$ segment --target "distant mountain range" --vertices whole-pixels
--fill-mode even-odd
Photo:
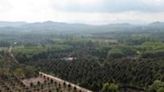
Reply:
[[[0,27],[17,27],[27,24],[26,22],[10,22],[0,21]]]
[[[101,32],[118,31],[128,31],[147,30],[152,29],[163,30],[164,32],[164,22],[156,22],[146,25],[134,25],[126,23],[120,24],[116,24],[100,25],[94,25],[78,24],[72,24],[56,22],[49,21],[43,22],[30,23],[24,22],[8,22],[0,21],[0,32],[9,31],[30,32],[48,32],[67,33],[88,33]]]

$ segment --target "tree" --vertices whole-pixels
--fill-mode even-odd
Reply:
[[[103,85],[102,92],[118,92],[118,85],[113,83],[106,83]]]
[[[156,80],[156,82],[155,80],[153,84],[149,86],[148,92],[164,92],[164,82],[160,81],[161,80]]]
[[[158,89],[157,92],[164,92],[164,87],[162,87]]]

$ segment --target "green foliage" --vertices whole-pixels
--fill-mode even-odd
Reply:
[[[148,91],[151,92],[164,92],[164,82],[157,80],[155,81],[154,82],[151,86],[150,85]]]
[[[36,52],[36,54],[40,52],[42,52],[46,50],[47,49],[41,46],[34,46],[26,47],[22,46],[24,47],[15,47],[13,50],[13,52],[25,54],[35,54]]]
[[[148,42],[150,41],[143,43],[140,47],[140,49],[144,52],[148,52],[152,51],[152,52],[156,51],[160,51],[164,50],[164,43],[162,42],[157,42],[159,41],[153,42]]]
[[[63,79],[79,84],[79,85],[90,89],[96,91],[100,91],[101,88],[102,90],[102,84],[106,83],[106,81],[114,80],[119,84],[123,84],[121,85],[127,84],[134,85],[134,86],[146,88],[151,82],[157,79],[163,79],[162,71],[162,67],[164,67],[164,65],[163,58],[158,58],[163,56],[163,51],[158,51],[159,49],[152,49],[153,57],[151,53],[142,48],[150,47],[148,46],[144,46],[142,45],[138,46],[123,44],[110,44],[112,43],[107,44],[106,42],[101,46],[99,42],[95,41],[83,41],[76,41],[79,40],[77,38],[75,42],[70,40],[69,41],[57,42],[51,45],[40,46],[36,46],[20,48],[16,47],[14,51],[15,56],[20,63],[32,66],[34,68],[32,68],[24,72],[27,72],[31,70],[37,70],[47,72],[55,75]],[[68,61],[62,58],[68,58],[73,56],[74,60],[70,61]],[[153,47],[156,48],[156,46]],[[103,43],[105,42],[100,42]],[[151,57],[152,59],[149,58]]]
[[[103,85],[102,92],[118,92],[118,85],[117,85],[113,83],[106,83]]]
[[[124,53],[119,49],[114,49],[110,50],[107,57],[110,58],[115,59],[116,58],[120,58],[124,57]]]
[[[119,29],[115,28],[111,30],[116,30],[118,31],[108,32],[104,33],[102,32],[75,34],[64,34],[62,33],[57,35],[56,32],[44,31],[42,30],[30,32],[14,32],[16,33],[5,32],[5,34],[0,34],[0,47],[5,47],[0,49],[0,74],[5,74],[5,72],[8,76],[11,72],[21,77],[31,77],[35,75],[37,71],[41,71],[52,74],[66,80],[80,85],[81,86],[88,88],[96,92],[99,92],[102,88],[106,92],[118,92],[118,85],[124,86],[125,85],[131,85],[141,88],[146,88],[155,80],[159,79],[163,81],[164,77],[163,73],[164,61],[163,63],[164,49],[164,32],[161,30],[157,32],[154,32],[154,29],[144,30],[136,28],[132,29],[127,28]],[[19,65],[13,63],[9,63],[6,61],[10,61],[10,57],[2,51],[11,45],[13,46],[12,52],[17,60],[19,61]],[[163,88],[155,86],[159,84],[159,82],[156,83],[150,86],[150,90],[154,90],[158,92],[162,92]],[[105,82],[115,80],[116,84]],[[71,60],[67,60],[64,58],[74,58]],[[98,30],[97,28],[94,30]],[[102,31],[105,29],[101,29]]]
[[[24,72],[22,68],[16,68],[13,73],[14,73],[14,75],[21,77],[19,78],[24,78],[25,76]]]
[[[157,91],[158,92],[164,92],[164,87],[160,87]]]

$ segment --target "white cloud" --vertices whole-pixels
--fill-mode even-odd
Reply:
[[[0,0],[0,12],[3,13],[10,10],[11,9],[11,5],[6,1],[8,0]]]
[[[69,12],[76,10],[84,10],[85,11],[86,10],[94,7],[94,9],[97,9],[95,7],[99,7],[99,6],[104,4],[105,3],[103,2],[107,0],[54,0],[55,1],[52,0],[52,2],[54,9],[57,9],[63,11],[71,11]]]
[[[93,13],[87,12],[76,12],[62,11],[58,8],[63,7],[64,7],[72,3],[79,5],[80,4],[84,5],[88,4],[89,5],[95,5],[104,3],[102,1],[104,0],[0,0],[0,20],[7,21],[26,21],[30,22],[39,21],[44,21],[51,20],[61,22],[68,22],[75,23],[75,22],[79,23],[98,24],[114,23],[131,22],[142,22],[144,23],[156,21],[164,21],[164,12],[160,12],[154,13],[152,12],[148,13],[132,11],[120,12],[115,12],[111,13],[107,12],[91,12]],[[145,3],[149,1],[150,0],[144,0]],[[162,1],[157,1],[162,3],[164,1],[160,0]]]
[[[104,0],[62,0],[60,1],[64,1],[68,3],[83,4],[98,4],[102,2]]]
[[[143,3],[153,5],[164,5],[164,0],[142,0]]]

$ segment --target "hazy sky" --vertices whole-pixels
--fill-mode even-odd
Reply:
[[[164,0],[0,0],[0,20],[3,21],[29,21],[27,22],[45,21],[50,20],[60,22],[67,22],[76,23],[74,22],[81,23],[96,24],[117,23],[129,22],[132,23],[147,23],[155,21],[164,21]]]

